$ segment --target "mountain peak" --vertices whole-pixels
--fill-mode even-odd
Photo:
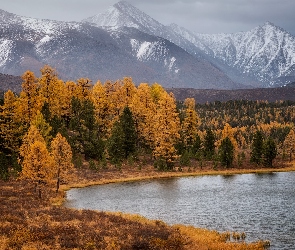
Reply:
[[[266,22],[262,25],[257,28],[261,28],[265,30],[270,30],[277,31],[286,32],[287,34],[287,31],[280,27],[269,21]]]
[[[106,12],[102,13],[96,15],[83,20],[83,22],[88,22],[96,26],[101,27],[116,27],[114,28],[121,27],[131,27],[136,28],[144,32],[149,33],[156,30],[162,29],[164,26],[146,14],[129,3],[125,1],[121,1],[111,6]]]
[[[113,5],[114,7],[125,8],[136,8],[128,2],[126,1],[120,1],[118,2]]]

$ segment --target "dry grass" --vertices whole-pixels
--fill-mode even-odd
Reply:
[[[7,182],[0,181],[0,250],[19,249],[25,250],[30,249],[114,249],[180,249],[213,249],[264,249],[263,242],[248,244],[241,242],[229,242],[227,234],[186,226],[169,226],[160,221],[151,221],[137,215],[129,215],[118,213],[108,213],[85,210],[74,210],[59,206],[65,198],[65,190],[71,187],[82,187],[90,185],[124,181],[135,181],[144,179],[163,178],[200,175],[250,173],[257,172],[261,173],[275,171],[295,171],[294,163],[281,169],[256,169],[252,166],[248,168],[224,170],[212,170],[211,164],[205,165],[201,169],[195,166],[182,168],[182,172],[158,172],[150,164],[140,168],[135,164],[131,165],[123,164],[120,169],[110,166],[106,169],[95,171],[89,169],[86,162],[83,167],[74,171],[70,179],[63,183],[61,192],[55,193],[53,186],[49,187],[44,186],[42,190],[42,200],[38,199],[34,185],[24,180],[11,180]]]

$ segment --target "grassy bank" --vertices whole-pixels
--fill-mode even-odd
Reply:
[[[0,249],[102,249],[202,249],[264,249],[264,242],[247,244],[242,241],[242,234],[222,233],[180,225],[170,226],[160,221],[152,221],[137,215],[132,215],[117,213],[108,213],[85,210],[75,210],[60,206],[65,198],[65,190],[74,187],[79,187],[116,182],[188,176],[248,173],[264,173],[278,171],[295,171],[294,165],[287,166],[275,169],[256,169],[250,168],[223,170],[212,170],[209,165],[202,168],[182,168],[182,171],[166,172],[158,172],[151,166],[137,167],[123,164],[120,168],[109,166],[105,169],[91,170],[86,162],[82,167],[74,171],[69,179],[63,181],[62,190],[56,193],[53,185],[45,185],[42,189],[42,199],[39,199],[36,193],[34,184],[24,180],[13,179],[7,182],[0,181],[0,209],[1,213],[0,220]]]

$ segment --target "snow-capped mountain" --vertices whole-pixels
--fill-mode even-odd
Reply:
[[[222,88],[234,88],[238,86],[222,72],[206,61],[198,59],[180,47],[161,37],[145,33],[134,27],[107,27],[101,28],[86,22],[62,22],[21,17],[1,10],[0,31],[0,73],[16,75],[21,75],[27,70],[33,70],[36,74],[45,63],[55,67],[61,78],[75,80],[81,77],[87,77],[95,81],[116,80],[125,76],[131,76],[135,82],[158,82],[167,87]]]
[[[284,30],[268,22],[263,25],[246,32],[241,32],[234,34],[197,34],[180,27],[176,24],[165,26],[150,17],[130,4],[124,1],[120,1],[109,9],[104,13],[88,18],[83,21],[99,27],[105,28],[132,27],[149,34],[162,37],[177,45],[199,59],[203,59],[208,61],[224,72],[234,81],[243,84],[261,87],[287,83],[295,79],[295,38]]]
[[[87,77],[95,81],[116,80],[125,76],[131,76],[136,83],[145,82],[158,82],[166,87],[230,89],[282,85],[295,80],[295,40],[294,36],[270,23],[265,24],[247,32],[241,32],[234,34],[219,34],[215,35],[197,34],[173,24],[169,26],[165,26],[125,1],[120,1],[105,12],[86,19],[80,22],[63,22],[22,17],[0,10],[0,73],[16,75],[20,75],[27,70],[31,70],[38,74],[41,67],[45,64],[49,64],[57,70],[61,78],[75,80],[81,77]]]
[[[173,29],[190,41],[207,55],[212,58],[211,61],[216,59],[233,69],[235,69],[241,74],[247,77],[251,77],[261,83],[269,86],[281,83],[287,83],[295,79],[295,37],[290,34],[286,31],[267,21],[264,25],[255,28],[249,31],[232,34],[199,34],[190,32],[182,28],[173,26]]]
[[[176,32],[173,31],[170,26],[166,26],[160,23],[145,13],[136,8],[132,5],[125,1],[120,1],[109,8],[106,12],[98,14],[94,16],[87,18],[82,21],[108,30],[111,26],[114,29],[125,27],[135,28],[140,31],[154,36],[158,36],[166,39],[174,43],[190,53],[192,53],[196,55],[197,51],[195,45]]]

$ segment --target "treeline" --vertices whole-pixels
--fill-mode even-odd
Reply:
[[[150,85],[143,83],[136,87],[131,78],[126,78],[114,82],[108,81],[104,83],[98,82],[92,85],[89,79],[81,78],[75,82],[69,81],[65,82],[59,79],[55,70],[46,65],[41,71],[41,77],[37,78],[31,71],[24,72],[21,94],[17,95],[10,91],[5,92],[1,108],[0,143],[1,178],[7,178],[12,171],[17,171],[39,183],[47,178],[57,177],[57,191],[60,179],[74,166],[80,166],[83,159],[88,160],[94,169],[97,163],[105,165],[109,162],[119,167],[121,162],[129,159],[136,160],[142,155],[150,155],[155,167],[161,170],[171,170],[175,166],[190,165],[191,160],[204,161],[213,161],[214,168],[220,166],[229,167],[249,159],[254,163],[271,167],[274,159],[279,154],[287,160],[286,154],[291,159],[293,152],[294,133],[293,129],[294,115],[294,103],[288,102],[269,103],[240,101],[236,102],[196,104],[194,99],[188,98],[182,103],[177,103],[173,95],[168,93],[157,83]]]

